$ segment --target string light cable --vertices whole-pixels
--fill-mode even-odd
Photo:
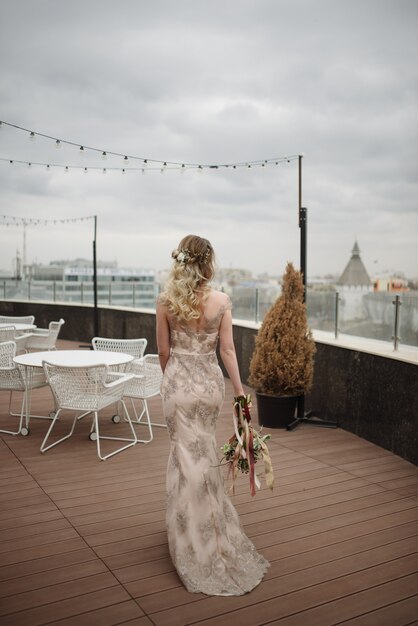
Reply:
[[[149,170],[158,170],[162,173],[167,170],[180,170],[193,169],[201,172],[205,169],[219,170],[229,168],[233,169],[242,168],[248,169],[290,163],[298,159],[302,155],[298,154],[256,160],[225,163],[216,163],[208,164],[154,159],[131,155],[90,146],[80,143],[55,137],[47,134],[32,130],[4,121],[0,121],[0,128],[4,126],[19,130],[28,134],[29,139],[34,140],[39,137],[53,141],[56,148],[60,148],[64,144],[78,148],[79,153],[83,154],[87,151],[101,154],[102,159],[106,160],[108,156],[119,157],[123,159],[123,167],[107,167],[76,165],[64,165],[55,163],[37,162],[23,160],[0,158],[0,162],[7,162],[11,164],[22,164],[29,167],[36,166],[42,166],[48,170],[52,168],[60,168],[66,172],[70,170],[81,170],[86,173],[90,170],[103,172],[112,171],[120,171],[124,173],[128,171],[140,171],[144,173]],[[140,163],[138,167],[127,166],[130,160]]]
[[[7,226],[25,226],[29,225],[33,226],[53,224],[65,224],[84,221],[89,220],[95,220],[97,216],[91,216],[68,218],[56,218],[52,219],[34,218],[19,217],[15,216],[4,215],[0,215],[0,224]]]

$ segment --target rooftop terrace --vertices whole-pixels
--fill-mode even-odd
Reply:
[[[44,420],[32,419],[29,437],[0,435],[0,625],[9,626],[56,624],[63,626],[152,625],[229,624],[234,620],[241,626],[275,624],[292,626],[361,625],[395,626],[418,623],[418,468],[388,451],[343,430],[325,429],[302,424],[294,431],[273,430],[270,449],[277,480],[273,494],[264,487],[251,499],[246,478],[241,477],[233,500],[248,535],[272,565],[263,581],[252,593],[239,597],[211,597],[186,592],[171,565],[165,534],[165,474],[169,443],[166,429],[156,428],[152,444],[135,446],[104,462],[98,461],[94,442],[88,440],[89,419],[81,420],[72,438],[41,456],[39,447],[47,426]],[[219,446],[231,435],[231,386],[226,379],[226,399],[218,426]],[[40,411],[50,406],[50,391],[43,389],[33,392],[33,409]],[[161,400],[155,399],[149,403],[155,421],[162,420]],[[0,396],[1,419],[4,424],[8,398],[4,391]],[[113,431],[125,425],[111,423],[109,410],[108,428]],[[73,348],[79,345],[62,340],[60,348]]]

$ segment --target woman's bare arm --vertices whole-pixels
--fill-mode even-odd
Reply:
[[[223,316],[219,331],[220,347],[220,356],[233,386],[235,396],[244,395],[235,349],[232,330],[232,316],[231,311],[227,308]]]

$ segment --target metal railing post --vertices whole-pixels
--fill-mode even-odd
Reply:
[[[396,295],[395,300],[391,302],[395,305],[395,311],[394,330],[394,334],[392,338],[394,346],[394,351],[397,351],[400,338],[399,334],[400,312],[400,307],[402,303],[400,299],[400,295]]]
[[[132,284],[132,294],[133,308],[137,307],[136,306],[136,285],[134,281]]]
[[[4,279],[3,283],[3,287],[4,299],[6,299],[6,282]]]
[[[84,303],[84,284],[82,281],[80,284],[80,295],[81,303]]]
[[[28,283],[28,299],[30,302],[31,298],[31,281],[29,278]]]
[[[258,323],[259,319],[259,290],[257,287],[255,290],[255,322]]]
[[[109,305],[113,304],[112,303],[112,284],[110,281],[109,286]]]
[[[53,302],[57,301],[56,300],[56,282],[54,279],[53,284]]]
[[[336,340],[338,338],[339,330],[339,303],[340,299],[339,296],[339,292],[335,292],[335,325],[334,332]]]

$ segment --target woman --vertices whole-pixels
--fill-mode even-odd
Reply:
[[[239,372],[232,335],[231,301],[227,295],[209,288],[214,272],[214,252],[209,240],[193,235],[187,235],[172,254],[174,262],[164,293],[159,296],[157,304],[157,342],[161,366],[164,372],[162,388],[163,407],[171,443],[167,472],[167,510],[166,517],[169,548],[172,560],[183,583],[189,592],[201,592],[211,595],[242,595],[260,583],[269,564],[256,550],[241,528],[237,513],[225,491],[219,463],[215,435],[216,422],[224,399],[224,379],[217,360],[216,349],[219,337],[221,357],[230,379],[236,396],[244,394]]]

